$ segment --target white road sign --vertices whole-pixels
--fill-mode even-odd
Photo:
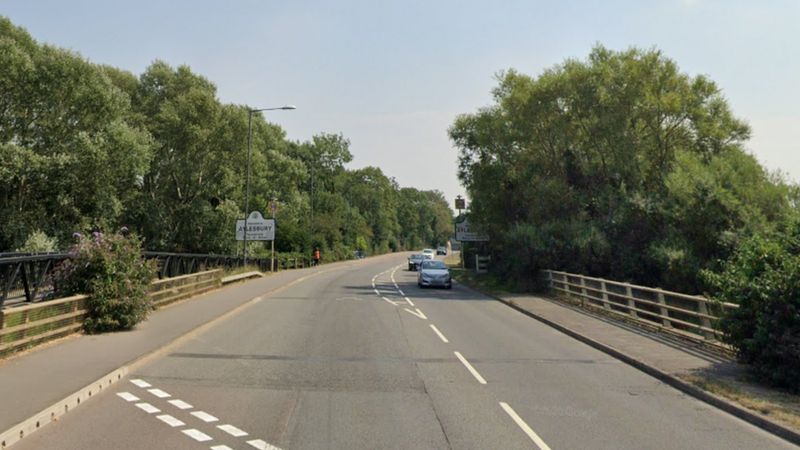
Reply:
[[[247,241],[270,241],[274,240],[275,232],[275,223],[274,219],[265,219],[259,211],[254,211],[248,216],[247,223],[248,232],[247,233]],[[240,241],[244,240],[244,233],[245,219],[237,220],[236,227],[236,240]]]
[[[456,223],[456,241],[488,241],[489,237],[482,233],[471,229],[469,224],[466,219],[464,221]]]

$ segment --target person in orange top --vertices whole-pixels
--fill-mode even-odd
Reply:
[[[315,248],[314,252],[313,253],[313,259],[314,265],[318,265],[321,257],[319,248]]]

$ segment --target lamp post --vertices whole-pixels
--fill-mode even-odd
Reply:
[[[248,145],[247,160],[246,179],[245,211],[243,245],[243,266],[246,266],[247,260],[247,222],[249,215],[250,178],[251,170],[251,145],[252,123],[252,117],[254,113],[276,110],[293,110],[297,108],[293,105],[284,105],[286,106],[279,107],[255,109],[248,109],[248,137],[247,141]]]

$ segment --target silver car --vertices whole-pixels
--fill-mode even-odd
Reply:
[[[424,260],[419,268],[418,277],[418,287],[440,286],[449,289],[452,287],[452,278],[448,267],[443,261],[435,260]]]

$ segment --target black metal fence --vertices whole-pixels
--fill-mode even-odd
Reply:
[[[69,256],[65,253],[42,253],[38,254],[9,252],[0,254],[0,306],[45,300],[52,297],[54,291],[53,278],[55,270],[59,263]],[[244,262],[242,257],[228,256],[224,255],[151,252],[142,252],[145,258],[155,260],[157,265],[159,278],[166,278],[198,272],[214,268],[230,269],[242,266]],[[304,258],[290,258],[279,256],[274,259],[274,268],[270,258],[248,258],[248,266],[256,266],[261,272],[266,272],[306,267],[309,261]]]

